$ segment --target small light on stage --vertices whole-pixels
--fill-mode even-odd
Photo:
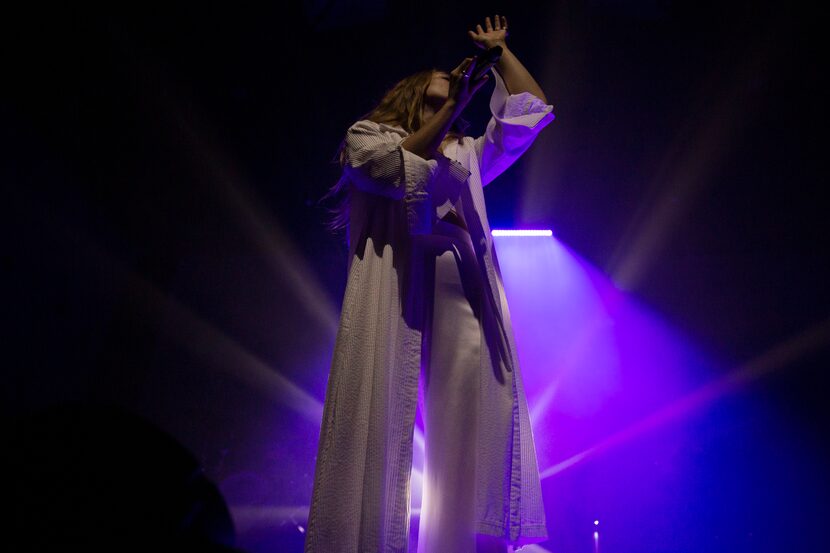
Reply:
[[[494,229],[490,231],[492,236],[552,236],[552,232],[550,229],[542,230],[518,229]]]
[[[304,527],[300,525],[298,525],[298,531],[299,529],[300,533],[304,533],[305,531]]]
[[[595,526],[598,526],[599,522],[598,520],[595,520],[594,523]]]

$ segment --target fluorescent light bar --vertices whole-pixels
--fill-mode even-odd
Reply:
[[[537,230],[515,229],[495,229],[491,230],[491,236],[552,236],[552,231],[548,229],[546,230]]]

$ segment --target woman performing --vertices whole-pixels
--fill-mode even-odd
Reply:
[[[483,189],[516,161],[554,116],[542,89],[506,45],[507,20],[497,15],[468,34],[478,48],[502,47],[500,59],[479,64],[469,57],[449,73],[432,68],[404,78],[390,89],[377,106],[348,129],[339,153],[343,176],[326,196],[343,193],[333,228],[346,227],[349,244],[348,277],[327,386],[305,545],[305,553],[406,553],[410,534],[410,482],[416,409],[420,402],[424,423],[425,463],[417,553],[467,553],[500,552],[547,539],[546,522],[532,431],[507,302],[485,207]],[[493,114],[482,137],[467,137],[461,113],[490,75],[496,80],[489,106]]]

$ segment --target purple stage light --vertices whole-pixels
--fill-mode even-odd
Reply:
[[[681,336],[634,299],[615,287],[611,280],[557,240],[520,240],[526,231],[495,231],[498,253],[530,409],[541,473],[545,476],[580,463],[583,458],[575,455],[683,395],[700,365],[692,349]]]

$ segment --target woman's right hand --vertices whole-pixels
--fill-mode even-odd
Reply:
[[[448,99],[454,102],[458,110],[462,110],[474,95],[488,79],[489,75],[486,73],[493,64],[491,62],[478,80],[473,81],[473,74],[482,72],[480,68],[476,68],[474,58],[468,57],[463,60],[457,67],[450,72],[450,79]]]

